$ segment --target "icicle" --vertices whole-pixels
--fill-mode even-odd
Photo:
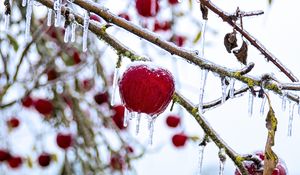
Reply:
[[[27,0],[22,0],[22,6],[25,7],[26,5]]]
[[[7,31],[8,31],[10,22],[10,14],[5,14],[4,17],[4,30]]]
[[[83,47],[82,45],[83,49],[83,52],[86,52],[87,50],[87,43],[88,35],[89,19],[90,19],[89,14],[88,12],[85,12],[84,16],[83,31]]]
[[[298,113],[300,116],[300,100],[299,98],[298,107]]]
[[[233,98],[234,96],[234,89],[235,91],[234,87],[235,83],[235,80],[236,79],[232,78],[230,80],[230,89],[229,94],[230,98]]]
[[[228,85],[226,83],[226,79],[224,76],[221,80],[222,90],[222,102],[223,104],[226,100],[227,94],[227,87]]]
[[[130,114],[129,110],[125,107],[124,113],[123,126],[126,127],[127,127],[129,119],[129,114]]]
[[[25,40],[29,41],[28,40],[30,39],[30,32],[31,18],[32,14],[33,0],[28,0],[27,4],[26,17],[25,33]]]
[[[55,11],[55,20],[54,24],[56,28],[57,27],[61,24],[61,0],[55,0],[54,3],[54,7],[53,7]]]
[[[264,114],[265,104],[267,100],[267,98],[265,94],[264,97],[262,99],[260,110],[260,115],[263,116]]]
[[[293,120],[294,106],[295,104],[291,101],[289,101],[289,115],[288,130],[288,136],[292,136],[292,126]]]
[[[115,97],[116,93],[117,83],[119,76],[119,68],[116,67],[114,71],[113,83],[112,88],[112,92],[111,103],[112,107],[115,103]]]
[[[155,123],[156,116],[149,116],[148,119],[148,123],[149,137],[149,144],[152,145],[153,141],[154,126],[154,121]]]
[[[71,25],[71,42],[75,42],[75,41],[76,37],[75,39],[76,35],[76,24],[74,21]]]
[[[67,43],[69,42],[69,38],[71,30],[70,32],[71,28],[71,27],[69,24],[65,29],[64,38],[64,42]]]
[[[224,148],[220,149],[220,150],[218,154],[220,160],[219,164],[220,162],[219,169],[219,175],[224,175],[224,167],[226,159],[225,149]]]
[[[248,112],[249,116],[252,116],[253,110],[253,105],[254,97],[250,89],[249,91],[248,106]]]
[[[52,14],[52,9],[49,8],[48,10],[47,19],[47,26],[51,26]]]
[[[141,114],[139,113],[137,113],[136,118],[136,135],[138,135],[140,127]]]
[[[202,25],[201,31],[200,46],[201,50],[199,55],[200,57],[204,57],[204,53],[205,41],[205,34],[206,28],[207,20],[203,20]]]
[[[282,94],[283,92],[282,97],[282,110],[285,111],[286,109],[286,99],[287,95],[286,92],[283,91]]]
[[[204,113],[203,112],[203,101],[204,93],[204,89],[206,82],[208,71],[209,70],[203,69],[201,71],[200,89],[199,99],[198,112],[200,114]]]
[[[204,145],[200,145],[199,148],[199,155],[198,164],[199,168],[198,166],[199,175],[203,174],[202,173],[202,167],[203,163],[204,151],[205,146]]]

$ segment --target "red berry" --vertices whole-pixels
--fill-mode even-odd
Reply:
[[[41,153],[43,154],[39,155],[38,160],[39,165],[42,167],[46,167],[50,164],[52,157],[51,159],[51,154],[47,153]]]
[[[174,35],[171,39],[171,41],[177,45],[177,46],[182,47],[184,44],[186,40],[186,37],[178,35]]]
[[[48,115],[52,113],[53,109],[53,107],[52,102],[46,99],[39,99],[35,101],[34,104],[35,109],[40,113],[44,115]]]
[[[100,92],[98,93],[94,96],[94,98],[95,102],[99,105],[103,104],[104,103],[108,103],[109,99],[109,96],[107,92]]]
[[[58,75],[57,71],[53,68],[49,69],[48,69],[46,73],[48,78],[48,81],[55,80],[58,76]]]
[[[244,164],[249,174],[250,175],[257,175],[259,173],[263,174],[263,169],[264,153],[261,151],[257,152],[252,155],[255,156],[261,161],[259,164],[257,162],[249,161],[245,161]],[[287,169],[284,163],[280,158],[278,162],[278,163],[275,168],[273,172],[272,171],[272,175],[286,175],[287,173]],[[236,168],[235,175],[241,175],[239,171]]]
[[[0,162],[6,161],[10,158],[10,154],[7,150],[3,149],[0,149]]]
[[[27,108],[31,107],[33,104],[33,99],[29,96],[24,97],[21,101],[23,106]]]
[[[185,144],[188,138],[185,134],[181,133],[177,134],[175,134],[172,138],[172,142],[175,147],[183,147]]]
[[[73,54],[73,58],[74,64],[79,64],[81,61],[80,55],[78,51],[74,51]]]
[[[180,122],[180,117],[179,117],[175,115],[169,115],[166,120],[167,125],[170,127],[174,128],[178,126]]]
[[[94,14],[90,15],[90,20],[93,20],[99,22],[101,21],[101,18],[97,15]]]
[[[94,79],[86,79],[84,80],[83,80],[81,84],[83,90],[86,91],[88,91],[92,89],[94,85]]]
[[[125,128],[123,124],[124,120],[124,115],[125,107],[121,105],[115,105],[117,106],[113,106],[113,114],[112,118],[117,127],[122,130],[125,129],[126,129],[126,126]]]
[[[174,81],[172,76],[170,72],[165,69],[161,68],[152,68],[146,65],[139,65],[135,66],[131,66],[124,72],[123,76],[119,82],[119,86],[120,94],[122,101],[126,108],[130,111],[134,111],[140,113],[145,113],[151,115],[156,115],[161,113],[165,110],[172,98],[175,88]]]
[[[130,21],[130,18],[128,14],[124,12],[122,14],[121,12],[118,16],[127,20],[128,21]]]
[[[153,31],[167,31],[171,29],[171,22],[167,21],[160,22],[156,20],[154,24],[154,27]]]
[[[20,122],[18,118],[13,117],[7,121],[7,124],[9,128],[17,128],[19,126]]]
[[[158,0],[136,0],[136,8],[138,12],[141,16],[147,17],[151,17],[156,16],[157,12],[158,14],[159,9],[159,5]]]
[[[7,161],[7,162],[10,168],[11,167],[13,169],[19,168],[22,164],[23,162],[22,158],[19,156],[11,156]]]
[[[57,144],[60,148],[65,149],[69,148],[72,144],[73,140],[73,138],[71,134],[68,134],[58,133],[56,139]]]
[[[123,170],[125,165],[125,161],[123,157],[122,156],[118,154],[114,154],[113,156],[112,154],[110,161],[110,165],[113,170],[121,171]]]
[[[174,5],[179,3],[179,0],[168,0],[169,4]]]

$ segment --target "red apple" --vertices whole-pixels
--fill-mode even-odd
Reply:
[[[72,144],[73,143],[73,139],[72,135],[67,133],[67,134],[62,133],[58,133],[56,139],[57,144],[60,148],[65,149],[69,148]]]
[[[109,99],[109,96],[107,92],[105,91],[106,92],[101,92],[97,93],[94,97],[95,102],[99,105],[106,103],[108,103]]]
[[[180,134],[175,134],[172,138],[172,142],[175,147],[183,147],[185,144],[188,138],[184,133],[178,133]]]
[[[23,162],[22,158],[19,156],[11,156],[7,161],[7,162],[10,168],[11,167],[13,169],[19,168],[22,164]]]
[[[51,155],[52,154],[46,153],[41,153],[43,154],[39,155],[38,160],[38,162],[41,167],[45,167],[49,166],[50,163],[52,158]]]
[[[27,108],[31,107],[33,104],[33,99],[29,96],[24,97],[21,101],[23,106]]]
[[[48,115],[52,113],[53,109],[53,105],[51,101],[46,99],[38,99],[34,102],[34,106],[36,110],[40,113],[44,115]]]
[[[7,121],[7,124],[9,128],[17,128],[19,126],[20,122],[18,118],[14,117],[13,117]]]
[[[159,5],[158,0],[136,0],[136,7],[137,11],[141,16],[146,17],[151,17],[156,16],[157,12],[158,14],[159,9]]]
[[[166,122],[168,126],[173,128],[177,127],[180,123],[180,119],[181,120],[179,116],[175,115],[169,115],[166,120]]]
[[[122,101],[126,108],[130,111],[134,111],[140,113],[145,113],[149,115],[157,115],[163,112],[166,108],[171,100],[175,90],[175,87],[173,77],[170,72],[165,69],[161,68],[155,68],[148,65],[141,64],[129,67],[124,73],[119,83],[119,88],[120,94]]]

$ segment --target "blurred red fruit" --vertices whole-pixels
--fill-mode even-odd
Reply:
[[[49,69],[48,69],[46,73],[48,78],[48,81],[55,80],[58,76],[58,75],[57,71],[53,68]]]
[[[45,153],[41,153],[43,154],[39,155],[38,160],[38,162],[41,167],[45,167],[49,166],[50,163],[52,158],[51,159],[51,154]]]
[[[117,106],[113,106],[112,111],[113,111],[113,115],[112,118],[117,127],[122,130],[125,129],[126,129],[126,126],[125,128],[123,124],[124,120],[124,115],[125,107],[121,105],[115,105]]]
[[[140,113],[145,113],[149,115],[157,115],[161,113],[165,110],[172,98],[175,88],[174,81],[172,76],[170,72],[165,69],[159,68],[154,68],[147,65],[139,65],[135,66],[131,66],[124,72],[123,76],[119,82],[119,86],[120,94],[122,101],[126,108],[130,111],[134,111]]]
[[[115,154],[111,156],[110,163],[111,169],[119,171],[122,171],[123,170],[125,166],[125,162],[124,158],[120,155],[119,154]]]
[[[136,8],[139,14],[144,17],[151,17],[156,16],[157,12],[158,14],[159,9],[159,5],[158,0],[136,0]]]
[[[168,0],[169,4],[174,5],[179,3],[179,0]]]
[[[92,89],[94,85],[94,79],[84,79],[81,84],[82,88],[84,91],[88,91]]]
[[[17,128],[19,126],[20,122],[18,118],[14,117],[13,117],[7,121],[7,124],[9,128]]]
[[[17,156],[11,156],[7,161],[8,164],[10,168],[14,169],[18,168],[22,165],[23,161],[21,157]]]
[[[169,115],[166,120],[166,122],[168,126],[173,128],[177,127],[180,123],[181,120],[180,117],[179,117],[175,115]]]
[[[264,153],[261,151],[255,153],[251,156],[255,156],[261,161],[258,165],[258,162],[249,161],[245,161],[244,164],[249,174],[250,175],[258,175],[263,174],[263,169]],[[272,175],[287,175],[287,169],[284,163],[280,158],[273,172],[272,171]],[[241,175],[241,174],[236,168],[235,175]]]
[[[24,97],[21,101],[23,106],[27,108],[31,107],[33,104],[33,99],[29,96]]]
[[[181,47],[185,44],[186,38],[186,37],[179,35],[174,35],[171,39],[172,42],[178,46]]]
[[[7,150],[3,149],[0,149],[0,162],[6,161],[10,158],[10,154]]]
[[[108,103],[109,99],[109,96],[107,92],[100,92],[98,93],[94,96],[94,98],[95,102],[99,105],[103,104],[104,103]]]
[[[73,138],[71,134],[68,134],[58,133],[56,139],[57,144],[60,148],[65,149],[69,148],[72,144],[73,140]]]
[[[74,51],[73,54],[73,58],[74,64],[79,64],[81,62],[80,53],[78,51]]]
[[[183,147],[185,144],[188,138],[185,134],[181,133],[177,134],[175,134],[172,138],[172,142],[175,147]]]
[[[46,99],[39,99],[35,101],[34,104],[35,109],[40,113],[44,115],[48,115],[52,113],[53,109],[53,105],[52,102]]]
[[[156,32],[157,31],[167,31],[171,29],[171,22],[167,21],[160,22],[156,20],[154,24],[154,29],[152,30]]]
[[[97,15],[94,14],[90,15],[90,20],[93,20],[99,22],[101,21],[101,18]]]
[[[124,12],[125,13],[120,13],[118,16],[127,20],[128,21],[130,21],[130,18],[128,14]]]

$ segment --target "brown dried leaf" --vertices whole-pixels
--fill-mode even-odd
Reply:
[[[226,49],[228,52],[228,53],[232,53],[231,52],[232,49],[237,47],[238,46],[237,43],[236,32],[231,32],[233,33],[227,33],[224,38],[224,45]]]
[[[278,162],[278,158],[274,151],[272,150],[272,146],[274,146],[275,133],[277,129],[277,120],[275,116],[274,110],[273,110],[271,105],[269,102],[270,108],[266,118],[266,127],[268,130],[268,136],[265,148],[264,170],[263,175],[271,175],[275,168]]]
[[[236,50],[233,51],[234,54],[238,60],[240,62],[245,65],[247,65],[247,57],[248,47],[246,42],[244,40],[243,43],[240,49]]]

